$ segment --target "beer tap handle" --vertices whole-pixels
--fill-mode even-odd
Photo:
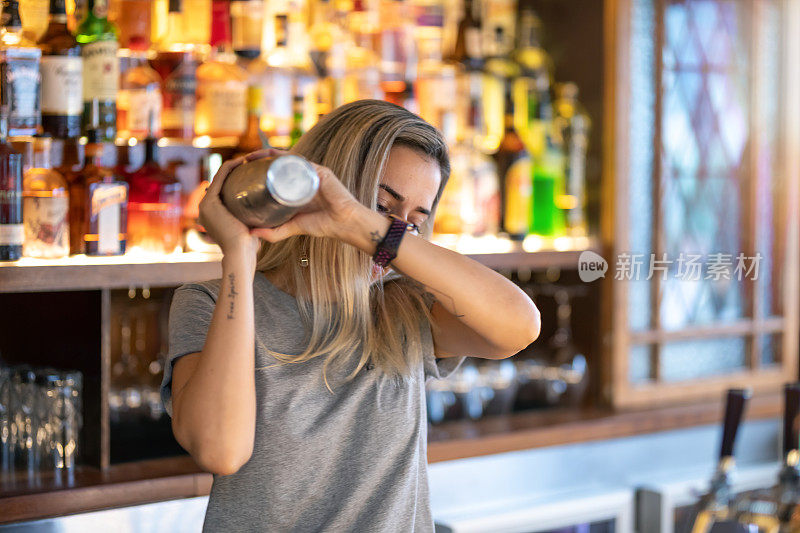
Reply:
[[[784,385],[785,404],[784,409],[783,440],[783,455],[785,459],[791,451],[798,450],[800,437],[800,384],[799,382]]]
[[[738,429],[742,420],[745,407],[747,401],[751,395],[751,391],[744,389],[729,389],[727,394],[722,441],[720,451],[720,460],[733,456],[734,445]]]

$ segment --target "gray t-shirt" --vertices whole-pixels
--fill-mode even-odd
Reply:
[[[255,340],[257,415],[254,449],[251,459],[234,475],[214,477],[203,531],[284,532],[328,531],[335,532],[433,532],[427,473],[427,430],[425,380],[447,376],[459,366],[464,357],[435,359],[430,324],[420,319],[425,362],[416,370],[414,383],[405,385],[384,375],[375,367],[362,369],[359,375],[347,384],[332,385],[333,395],[324,385],[321,369],[324,356],[305,363],[265,367],[276,362],[267,349],[283,353],[302,353],[306,337],[295,298],[279,289],[258,272],[254,278]],[[171,383],[173,362],[179,357],[202,350],[219,289],[219,280],[184,285],[174,292],[169,324],[170,349],[161,390],[162,398],[168,413],[172,416]],[[352,370],[361,354],[354,354]]]

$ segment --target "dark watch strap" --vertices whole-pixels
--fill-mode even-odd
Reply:
[[[373,258],[373,262],[384,269],[390,262],[396,258],[399,246],[409,226],[407,222],[397,217],[390,217],[392,222],[385,236],[377,246]]]

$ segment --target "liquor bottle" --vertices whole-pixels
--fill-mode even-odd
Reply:
[[[293,125],[290,134],[290,147],[294,146],[303,134],[305,132],[304,123],[304,99],[303,94],[299,92],[299,88],[296,88],[296,91],[293,97]]]
[[[54,167],[66,180],[69,185],[83,167],[83,157],[82,146],[79,141],[79,137],[69,137],[71,138],[57,139],[53,139],[54,149],[53,151],[56,156],[53,162]]]
[[[228,2],[216,0],[212,3],[212,30],[211,45],[213,49],[210,57],[197,69],[197,95],[195,125],[195,134],[199,136],[209,136],[213,138],[238,137],[246,130],[246,98],[248,77],[245,71],[235,63],[236,59],[231,49]]]
[[[141,167],[130,175],[129,181],[128,228],[128,245],[133,249],[137,248],[151,253],[172,253],[179,247],[181,235],[181,184],[173,177],[167,174],[158,162],[158,146],[152,125],[150,131],[144,141],[145,160]],[[151,115],[151,124],[155,122],[155,117]]]
[[[514,111],[510,88],[507,88],[506,94],[505,119],[505,132],[498,151],[495,155],[501,193],[501,228],[511,239],[522,240],[528,232],[530,224],[531,206],[531,157],[514,126]]]
[[[95,101],[99,107],[99,120],[96,132],[100,141],[114,141],[116,134],[116,103],[119,87],[119,71],[117,29],[107,18],[107,0],[88,0],[88,12],[85,19],[80,24],[76,38],[81,47],[81,53],[84,61],[83,74],[84,127],[91,124],[90,115]]]
[[[161,124],[162,132],[165,137],[187,140],[191,140],[194,135],[194,125],[196,106],[197,72],[198,64],[194,53],[190,50],[184,51],[160,51],[152,64],[163,80],[162,87],[162,101]]]
[[[484,46],[484,53],[486,57],[506,57],[510,55],[514,47],[517,15],[517,0],[482,0],[481,5],[481,17],[483,22],[482,31],[482,42]]]
[[[481,47],[484,53],[484,76],[481,88],[486,136],[480,139],[478,145],[485,153],[493,153],[497,148],[505,130],[506,104],[506,92],[513,89],[514,81],[520,76],[520,70],[518,65],[510,59],[509,52],[501,52],[507,49],[505,31],[503,26],[494,27],[492,40],[486,41],[486,31],[482,33]],[[518,108],[517,113],[523,112],[523,108]],[[517,133],[522,134],[518,128]],[[514,127],[519,127],[517,122]]]
[[[22,23],[24,36],[30,41],[35,42],[43,35],[47,28],[49,16],[49,0],[20,0],[19,7],[19,11]]]
[[[248,119],[246,131],[240,138],[236,148],[235,156],[241,156],[260,149],[265,146],[265,139],[260,129],[260,121],[262,113],[262,109],[263,99],[261,87],[256,85],[251,85],[248,89]]]
[[[124,255],[126,244],[128,183],[119,181],[111,171],[100,166],[103,146],[97,126],[99,122],[99,101],[90,104],[90,120],[87,130],[87,142],[84,149],[84,166],[69,183],[70,215],[70,250],[72,254],[103,255]]]
[[[248,67],[249,85],[260,87],[263,95],[262,114],[260,127],[265,133],[268,139],[269,145],[278,148],[288,148],[291,143],[290,139],[293,120],[292,98],[293,94],[293,80],[294,74],[291,67],[290,53],[287,45],[288,41],[288,14],[284,12],[278,12],[273,16],[274,29],[271,34],[274,38],[274,45],[266,48],[262,56],[252,62]]]
[[[565,186],[564,194],[556,199],[556,206],[564,210],[565,228],[568,234],[572,236],[585,236],[587,233],[585,207],[585,186],[586,182],[585,165],[590,126],[591,122],[588,115],[578,101],[578,87],[573,83],[566,83],[557,87],[558,98],[554,106],[555,114],[554,123],[555,133],[561,140],[565,158]]]
[[[9,107],[8,126],[8,136],[32,135],[36,133],[41,122],[41,113],[39,97],[40,83],[39,67],[41,52],[23,33],[17,0],[3,0],[2,22],[0,26],[0,50],[2,54],[2,62],[0,66],[2,73],[0,77],[2,83],[6,88]]]
[[[9,113],[7,104],[3,103],[0,113],[0,261],[13,261],[21,258],[24,237],[22,203],[22,156],[7,141]]]
[[[151,45],[153,10],[153,0],[111,0],[109,7],[108,19],[118,28],[120,48],[126,49],[147,50]]]
[[[69,256],[68,201],[68,188],[65,177],[51,167],[50,157],[51,149],[51,139],[47,137],[34,138],[32,168],[25,171],[23,178],[23,216],[25,236],[23,247],[23,255],[27,257],[42,258],[59,258]]]
[[[313,5],[313,23],[309,31],[310,43],[309,54],[319,81],[317,113],[320,117],[343,104],[343,90],[347,45],[347,37],[339,20],[340,14],[334,7],[331,0],[318,0]]]
[[[379,99],[383,97],[380,85],[379,53],[375,52],[378,48],[377,44],[378,26],[377,11],[365,2],[361,0],[355,0],[351,11],[347,16],[347,24],[349,32],[353,39],[353,43],[347,47],[345,54],[345,64],[342,94],[343,103],[347,103],[361,99]]]
[[[381,88],[383,92],[384,99],[398,105],[402,105],[407,88],[407,83],[411,81],[411,73],[415,67],[416,56],[413,35],[413,25],[411,21],[407,0],[382,0],[379,6],[380,12],[380,50]]]
[[[232,41],[233,49],[236,55],[246,60],[251,60],[256,58],[260,55],[261,49],[264,14],[264,0],[232,0],[230,4],[230,11],[232,30]]]
[[[539,37],[541,23],[533,11],[526,9],[521,13],[516,46],[512,54],[515,62],[519,67],[520,74],[514,81],[514,96],[517,109],[516,126],[534,157],[539,157],[544,150],[547,132],[553,119],[550,77],[552,66],[550,58],[541,45]]]
[[[562,148],[557,138],[548,132],[546,136],[544,152],[534,158],[533,173],[533,196],[531,220],[531,232],[543,236],[551,237],[563,234],[564,228],[564,212],[561,206],[565,192],[565,160]]]
[[[157,135],[161,130],[160,119],[162,112],[161,76],[149,65],[146,49],[130,48],[128,55],[129,67],[121,77],[117,103],[117,125],[118,137],[125,139],[130,138],[142,138],[147,134],[149,125],[148,120],[151,115],[156,117],[156,122],[153,126]]]
[[[153,39],[161,50],[194,49],[201,57],[208,52],[211,26],[211,0],[155,0],[153,27]]]
[[[48,28],[37,44],[42,50],[41,66],[42,126],[44,132],[56,138],[79,137],[81,128],[81,118],[83,106],[83,63],[80,46],[70,32],[67,25],[67,16],[65,0],[50,0],[50,16]]]

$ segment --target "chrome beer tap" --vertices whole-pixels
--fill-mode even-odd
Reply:
[[[755,524],[763,533],[800,533],[800,480],[800,471],[797,466],[800,461],[800,383],[786,384],[784,390],[783,452],[784,462],[775,487],[750,495],[745,495],[736,504],[736,519],[743,524]]]
[[[729,474],[734,466],[733,452],[736,435],[742,419],[746,403],[750,396],[750,391],[741,389],[730,389],[727,393],[723,433],[717,469],[712,479],[709,491],[700,498],[693,511],[689,531],[693,533],[708,533],[715,522],[724,521],[732,519],[732,497],[729,479]]]

